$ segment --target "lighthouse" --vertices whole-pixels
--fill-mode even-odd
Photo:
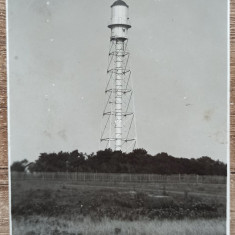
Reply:
[[[131,27],[129,17],[129,7],[123,0],[116,0],[111,6],[111,18],[110,23],[108,26],[111,30],[109,55],[109,59],[107,73],[107,79],[105,91],[106,100],[103,115],[103,123],[100,141],[103,145],[103,148],[110,148],[116,151],[125,151],[123,152],[131,151],[136,147],[136,131],[134,109],[133,91],[131,77],[131,71],[129,67],[129,60],[130,54],[127,46],[128,44],[128,31]]]

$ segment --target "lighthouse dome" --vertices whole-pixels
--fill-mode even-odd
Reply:
[[[121,0],[118,0],[114,2],[111,6],[111,7],[118,6],[124,6],[129,7],[125,2]]]

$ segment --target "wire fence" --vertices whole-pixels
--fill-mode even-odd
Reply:
[[[226,176],[220,176],[198,175],[193,175],[179,174],[169,175],[147,174],[138,174],[116,173],[94,173],[72,172],[36,172],[32,173],[16,172],[11,172],[11,178],[13,181],[22,180],[51,180],[82,181],[86,182],[90,181],[95,182],[116,182],[149,183],[173,183],[171,182],[180,183],[191,183],[226,184],[227,178]]]

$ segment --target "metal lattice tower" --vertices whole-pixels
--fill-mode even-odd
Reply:
[[[134,101],[131,78],[131,71],[128,64],[130,55],[127,47],[128,43],[128,29],[131,28],[128,15],[128,6],[123,0],[116,0],[111,7],[112,12],[111,17],[111,22],[108,26],[111,30],[109,58],[107,73],[107,82],[105,90],[105,95],[106,99],[103,114],[101,140],[101,149],[111,148],[113,150],[127,152],[132,151],[136,145],[136,131],[134,111]]]

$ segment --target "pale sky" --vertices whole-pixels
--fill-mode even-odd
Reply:
[[[110,6],[114,1],[106,0],[8,0],[9,75],[10,97],[10,148],[11,162],[26,158],[31,161],[37,159],[40,153],[78,150],[88,153],[99,151],[100,128],[104,99],[104,90],[107,77],[108,54],[110,31],[107,27],[111,15]],[[227,0],[128,0],[132,27],[129,31],[130,66],[134,85],[136,122],[138,139],[138,147],[142,147],[152,154],[166,152],[176,157],[196,158],[206,156],[226,162],[227,90]]]

